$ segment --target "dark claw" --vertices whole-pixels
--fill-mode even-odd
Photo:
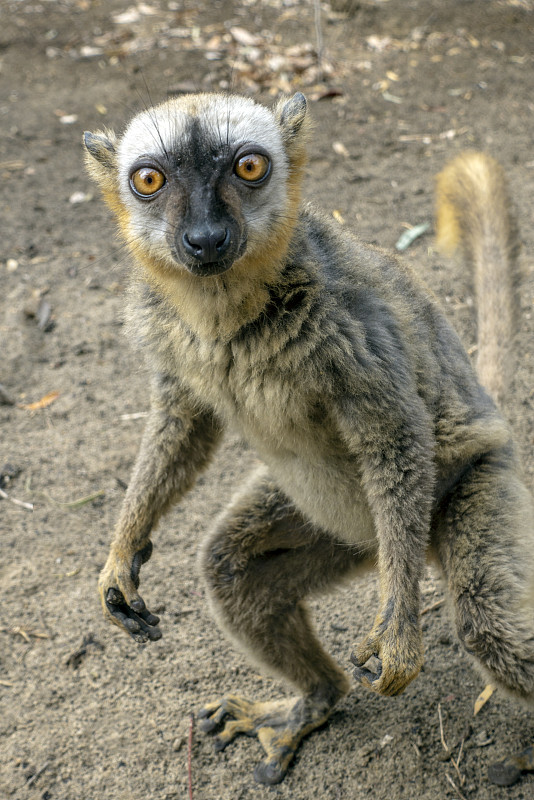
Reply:
[[[279,763],[275,762],[265,763],[267,762],[259,762],[254,771],[254,780],[258,783],[266,785],[275,785],[281,782],[286,775],[287,769],[282,769]]]
[[[350,656],[350,660],[354,665],[359,667],[360,666],[360,662],[356,654],[357,653],[352,652]]]
[[[200,727],[202,731],[206,733],[210,733],[221,726],[220,723],[213,720],[209,718],[204,718],[200,723]]]
[[[156,641],[162,638],[162,633],[160,629],[158,628],[150,628],[149,631],[149,639],[152,641]]]
[[[353,671],[353,676],[356,680],[367,688],[371,687],[373,683],[377,678],[376,674],[371,672],[370,671],[360,667],[355,667]]]
[[[225,740],[215,737],[213,741],[214,752],[218,753],[223,751],[231,742],[231,740]],[[204,730],[203,726],[200,727]]]
[[[157,626],[160,620],[156,615],[150,613],[142,600],[133,604],[131,609],[127,604],[121,592],[117,589],[112,587],[108,589],[106,596],[106,607],[115,620],[131,635],[134,640],[140,643],[159,640],[162,636],[161,630]],[[142,604],[142,609],[137,614],[134,606],[141,607]]]
[[[155,615],[148,611],[145,607],[139,614],[139,615],[149,626],[154,627],[158,625],[161,619],[156,615]]]
[[[519,779],[521,775],[521,771],[516,765],[512,763],[510,759],[504,759],[503,761],[497,762],[489,766],[488,771],[488,778],[490,782],[500,786],[510,786],[516,783]]]
[[[517,755],[510,756],[499,762],[492,764],[488,770],[488,779],[493,783],[503,786],[510,786],[518,781],[523,771],[534,772],[534,747],[530,745]]]
[[[355,653],[351,653],[350,660],[355,666],[353,673],[354,678],[365,686],[370,686],[379,679],[382,673],[382,661],[375,656],[366,661],[364,665],[361,665]],[[376,668],[376,672],[366,668],[365,665],[371,662]]]

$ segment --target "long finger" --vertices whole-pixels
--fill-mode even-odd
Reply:
[[[133,636],[137,639],[141,636],[145,642],[147,639],[154,640],[161,638],[162,634],[160,629],[156,627],[159,622],[159,618],[151,613],[143,604],[143,610],[138,614],[127,605],[121,592],[113,588],[109,588],[106,598],[106,607],[116,623],[123,627]]]

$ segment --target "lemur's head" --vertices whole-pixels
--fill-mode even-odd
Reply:
[[[108,203],[115,212],[126,240],[144,265],[156,271],[187,271],[195,276],[208,277],[222,274],[239,260],[253,264],[262,253],[264,260],[280,257],[287,248],[299,202],[299,188],[305,156],[305,137],[306,99],[298,93],[271,111],[247,98],[214,94],[187,95],[146,110],[135,117],[120,137],[109,131],[83,134],[89,170],[100,186]]]

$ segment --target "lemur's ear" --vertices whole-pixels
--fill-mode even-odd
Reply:
[[[118,187],[117,154],[116,148],[117,136],[112,130],[92,132],[85,132],[83,138],[85,150],[85,162],[88,173],[99,186],[106,202],[117,215],[121,209]]]
[[[85,131],[83,140],[85,147],[90,155],[104,167],[113,169],[116,164],[116,152],[115,148],[116,136],[113,131],[106,131],[104,132],[99,131],[95,133]]]
[[[307,114],[307,102],[305,97],[302,93],[298,92],[293,97],[286,101],[279,104],[276,109],[275,114],[282,130],[282,134],[284,141],[288,144],[292,142],[301,129]]]

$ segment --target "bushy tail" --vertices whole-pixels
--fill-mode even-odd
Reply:
[[[482,383],[490,392],[500,405],[504,403],[513,373],[513,361],[510,350],[519,317],[518,287],[519,281],[518,255],[519,241],[515,220],[511,212],[506,177],[499,163],[484,153],[466,152],[451,161],[437,177],[437,246],[443,252],[451,253],[458,250],[473,271],[478,315],[478,372]]]

